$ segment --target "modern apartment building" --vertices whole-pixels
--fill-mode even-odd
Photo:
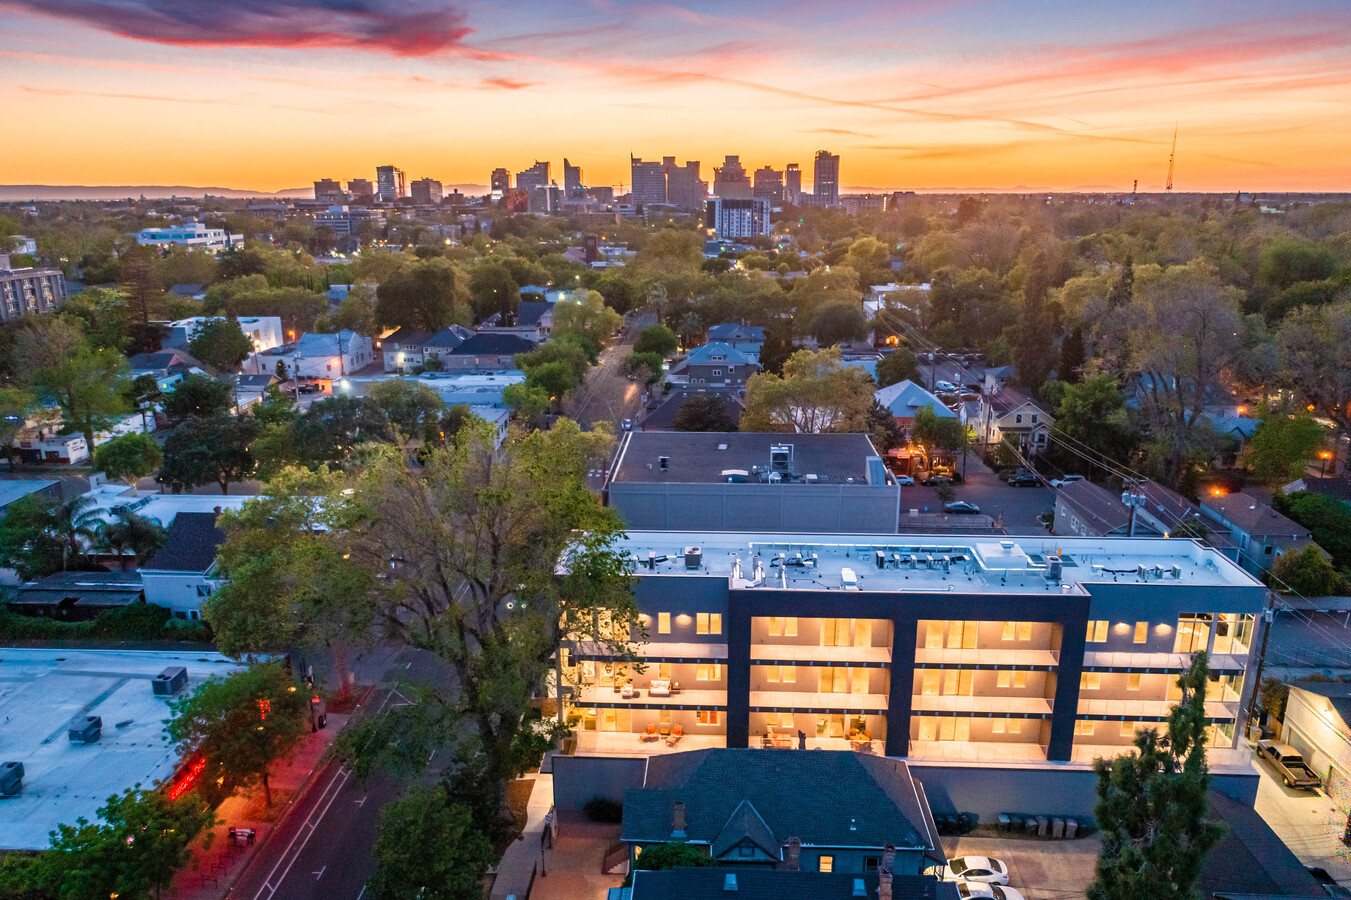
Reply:
[[[31,267],[11,268],[11,255],[6,252],[0,252],[0,322],[7,322],[29,313],[44,313],[54,311],[64,304],[67,294],[63,271],[55,268],[35,268]]]
[[[406,176],[404,171],[394,166],[379,166],[376,171],[377,177],[376,184],[379,200],[383,202],[393,202],[407,195],[406,184]]]
[[[563,161],[564,183],[563,187],[565,197],[572,198],[582,193],[582,171],[580,167],[572,165],[566,157]]]
[[[664,164],[653,161],[645,161],[641,158],[631,156],[631,201],[634,205],[641,204],[661,204],[667,202],[667,179]],[[669,158],[673,164],[675,158]]]
[[[943,765],[1081,763],[1123,751],[1137,729],[1160,725],[1179,694],[1175,682],[1195,650],[1209,650],[1212,675],[1207,698],[1213,764],[1234,755],[1235,729],[1253,689],[1246,679],[1266,595],[1265,587],[1217,551],[1195,540],[1155,538],[1012,538],[941,535],[630,531],[620,546],[633,559],[637,601],[648,636],[638,651],[646,665],[641,673],[594,644],[576,640],[563,652],[564,685],[571,685],[578,754],[647,755],[665,750],[647,737],[680,735],[680,748],[736,747],[852,749]]]
[[[443,188],[441,182],[430,178],[423,178],[412,182],[410,186],[411,198],[415,204],[424,205],[439,205],[443,197]]]
[[[357,203],[370,202],[374,199],[375,190],[375,186],[370,180],[362,178],[355,178],[350,180],[347,185],[347,192],[352,200]]]
[[[725,199],[750,199],[753,195],[751,179],[740,162],[738,155],[727,155],[722,166],[714,168],[714,196]]]
[[[505,168],[498,167],[492,170],[490,178],[490,197],[494,200],[498,200],[502,198],[507,190],[511,189],[511,176],[509,171]]]
[[[713,196],[706,204],[706,226],[714,231],[717,237],[736,239],[770,234],[772,230],[771,217],[771,201],[766,198],[727,199]]]
[[[786,168],[784,175],[784,201],[793,204],[797,204],[801,194],[801,169],[799,163],[789,163]]]
[[[753,196],[757,198],[766,198],[777,204],[784,200],[784,173],[774,169],[770,166],[765,166],[755,171],[754,176]]]
[[[536,161],[533,166],[516,174],[516,187],[526,191],[527,195],[537,187],[547,188],[551,184],[550,169],[550,163],[546,161]]]
[[[210,228],[197,220],[190,220],[180,225],[162,227],[146,228],[137,232],[135,236],[137,244],[158,247],[177,245],[197,249],[204,249],[214,251],[224,250],[234,245],[243,243],[243,235],[233,235],[223,229]]]
[[[813,192],[817,206],[835,206],[839,200],[839,169],[840,157],[825,150],[816,152],[814,165]]]

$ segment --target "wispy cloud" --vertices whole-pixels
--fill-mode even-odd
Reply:
[[[520,81],[507,78],[495,78],[486,78],[481,81],[481,84],[486,87],[510,90],[519,90],[531,87],[541,83],[537,82]]]

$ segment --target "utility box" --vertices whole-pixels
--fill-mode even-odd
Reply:
[[[12,796],[20,792],[25,768],[21,762],[9,761],[0,764],[0,794],[7,796]]]
[[[95,716],[87,716],[73,721],[68,730],[68,735],[70,743],[82,743],[86,744],[98,742],[101,738],[102,722],[101,717]]]
[[[153,694],[164,696],[174,696],[186,686],[188,679],[187,669],[183,667],[168,667],[155,677],[152,682]]]

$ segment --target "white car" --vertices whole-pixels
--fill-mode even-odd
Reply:
[[[1025,900],[1024,895],[1015,889],[1005,886],[969,881],[957,881],[957,887],[958,895],[965,900],[1016,900]]]
[[[951,382],[943,380],[936,380],[934,387],[936,392],[952,392],[957,390],[956,385]]]
[[[947,875],[945,880],[956,880],[1004,885],[1008,885],[1008,871],[1006,865],[1000,860],[982,856],[964,856],[949,860],[947,864]]]
[[[902,486],[912,486],[916,483],[913,477],[906,475],[896,475],[894,478],[897,485]]]
[[[1049,482],[1052,487],[1061,487],[1067,484],[1078,482],[1085,480],[1084,476],[1080,475],[1066,475],[1059,478],[1053,479]]]

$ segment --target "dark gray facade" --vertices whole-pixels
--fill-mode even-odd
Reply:
[[[30,313],[41,314],[60,309],[67,297],[64,275],[58,268],[27,268],[11,269],[10,254],[0,252],[0,322],[8,322]]]

